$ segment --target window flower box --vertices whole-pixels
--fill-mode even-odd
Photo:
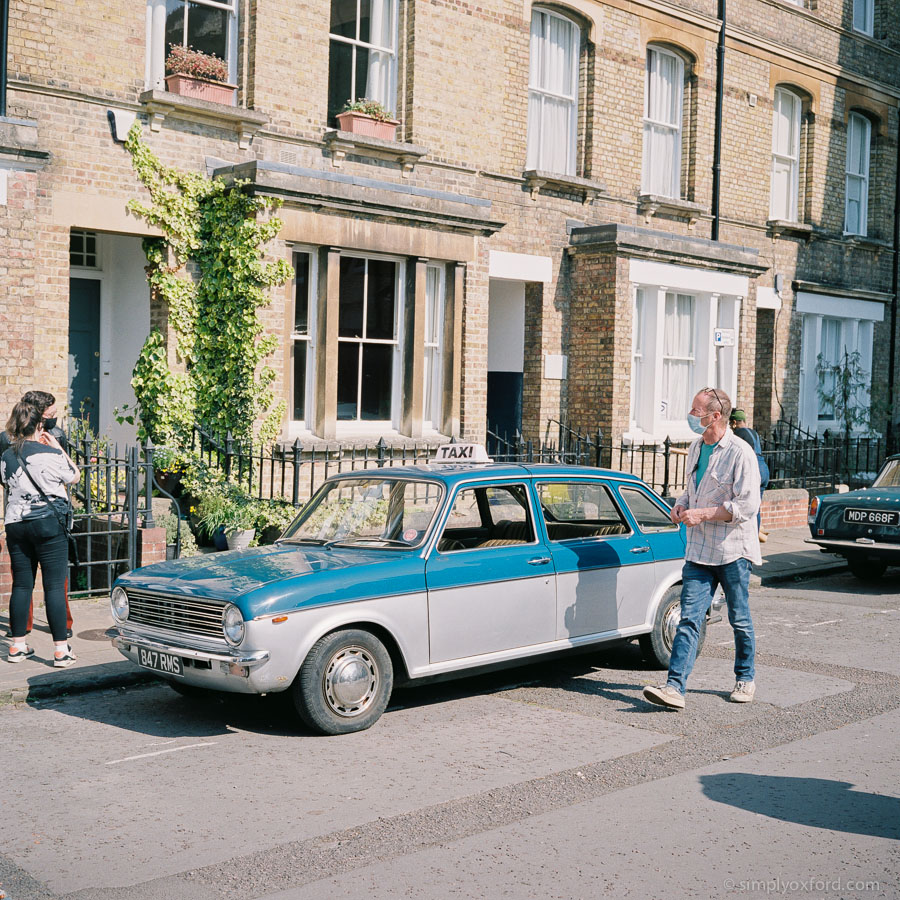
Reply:
[[[395,140],[397,127],[400,121],[389,119],[381,119],[353,110],[337,114],[337,120],[340,131],[391,141]]]
[[[166,76],[165,80],[168,92],[182,96],[225,105],[233,105],[236,88],[236,85],[213,81],[189,75],[179,73]]]

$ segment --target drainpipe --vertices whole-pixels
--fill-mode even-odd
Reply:
[[[895,198],[893,224],[893,247],[894,253],[891,294],[892,292],[888,385],[888,421],[887,430],[888,448],[890,448],[894,430],[894,419],[895,381],[898,304],[898,292],[900,292],[900,142],[898,142],[897,164],[895,175]]]
[[[713,180],[712,191],[712,229],[711,236],[714,241],[719,241],[720,213],[722,128],[724,87],[725,49],[726,17],[726,0],[719,0],[719,8],[720,30],[717,53],[717,71],[714,140]]]
[[[7,104],[6,100],[8,75],[7,64],[8,44],[9,0],[0,0],[0,36],[0,117],[5,117],[7,113]]]

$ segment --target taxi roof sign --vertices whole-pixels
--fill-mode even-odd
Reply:
[[[442,464],[447,463],[452,464],[471,463],[469,464],[488,463],[494,462],[488,455],[483,445],[472,443],[449,443],[438,446],[432,464]]]

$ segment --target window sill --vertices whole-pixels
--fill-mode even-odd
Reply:
[[[232,130],[238,134],[239,149],[248,149],[253,136],[270,121],[268,116],[256,111],[187,97],[161,90],[147,90],[138,97],[148,116],[151,131],[158,132],[167,118],[212,125]]]
[[[526,185],[530,192],[532,200],[536,200],[542,188],[546,186],[557,191],[581,194],[583,204],[588,205],[597,197],[607,192],[606,184],[572,175],[567,175],[539,170],[527,170],[523,172]]]
[[[428,153],[427,148],[415,144],[381,139],[333,129],[325,132],[323,140],[331,158],[333,167],[339,168],[348,155],[386,159],[399,164],[404,177],[408,177],[422,157]]]
[[[701,204],[677,198],[673,198],[652,194],[641,194],[638,198],[638,212],[645,217],[645,222],[649,224],[650,219],[659,213],[688,219],[689,227],[693,226],[708,210]]]
[[[814,229],[812,225],[805,223],[779,219],[771,219],[767,221],[767,227],[773,238],[776,239],[782,235],[797,236],[805,239],[810,242],[814,236]]]
[[[843,238],[845,242],[855,248],[873,250],[877,254],[885,250],[891,249],[891,243],[870,236],[848,233],[844,233]]]

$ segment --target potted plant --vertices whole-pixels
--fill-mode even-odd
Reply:
[[[360,135],[373,137],[391,141],[395,140],[396,130],[399,123],[383,105],[377,101],[361,98],[354,101],[348,101],[341,113],[337,115],[338,126],[340,130]]]
[[[257,511],[249,498],[234,496],[230,500],[226,509],[225,519],[223,524],[228,550],[244,549],[248,547],[256,534],[255,526],[257,515]]]
[[[265,545],[274,543],[281,535],[296,516],[298,512],[289,501],[280,498],[278,499],[257,501],[257,510],[255,527],[259,535],[259,544]]]
[[[227,82],[228,70],[226,62],[217,56],[194,49],[188,46],[172,45],[166,61],[166,85],[168,91],[184,96],[227,105],[233,104],[236,85],[232,85]]]

